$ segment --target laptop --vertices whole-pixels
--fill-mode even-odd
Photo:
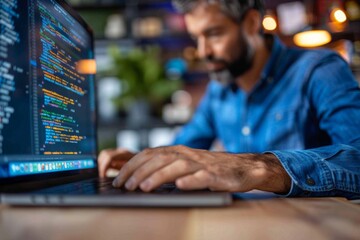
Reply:
[[[231,193],[216,193],[208,191],[182,192],[169,182],[149,194],[139,191],[130,192],[123,189],[112,188],[111,183],[112,179],[98,179],[97,167],[95,66],[92,31],[77,13],[63,0],[26,0],[16,1],[0,0],[0,151],[0,188],[2,204],[29,206],[99,206],[110,207],[115,206],[146,207],[150,206],[165,207],[225,206],[232,203]]]

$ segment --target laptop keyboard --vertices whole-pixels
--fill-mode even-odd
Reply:
[[[78,195],[76,194],[83,195],[88,195],[99,194],[104,195],[120,194],[129,193],[127,194],[145,193],[139,189],[133,191],[129,191],[124,188],[116,188],[112,187],[112,183],[113,179],[98,179],[94,179],[86,180],[68,184],[66,184],[41,190],[34,192],[37,194],[63,194]],[[176,188],[175,184],[171,183],[167,184],[163,184],[158,188],[151,192],[154,193],[178,193],[183,192]]]

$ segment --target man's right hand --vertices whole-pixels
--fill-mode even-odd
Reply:
[[[107,176],[106,175],[107,170],[111,168],[114,169],[120,170],[123,165],[134,156],[135,156],[135,153],[133,153],[127,150],[128,149],[124,149],[118,148],[120,149],[108,149],[101,151],[98,157],[98,164],[99,176],[103,178]]]

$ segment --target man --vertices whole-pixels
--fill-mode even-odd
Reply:
[[[108,168],[122,168],[113,183],[115,187],[125,186],[129,190],[141,189],[148,192],[167,182],[175,182],[178,188],[188,190],[207,188],[214,191],[242,192],[256,189],[273,192],[287,196],[343,196],[349,198],[358,198],[360,194],[360,92],[359,87],[346,63],[335,53],[325,50],[310,51],[286,48],[276,37],[261,34],[261,23],[263,8],[262,1],[228,0],[173,0],[174,4],[184,15],[188,31],[197,42],[199,56],[205,60],[211,75],[215,80],[211,82],[191,122],[187,124],[175,139],[174,146],[151,149],[147,149],[136,155],[126,150],[120,149],[103,151],[99,156],[99,172],[102,177]],[[215,138],[219,140],[226,149],[226,153],[198,149],[209,149]]]

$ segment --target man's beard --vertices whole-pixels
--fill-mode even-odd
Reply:
[[[214,79],[226,86],[234,83],[238,77],[242,75],[246,72],[253,66],[254,56],[254,50],[248,42],[242,33],[240,33],[239,46],[241,46],[240,52],[237,58],[231,62],[229,62],[223,59],[218,59],[211,56],[205,59],[207,63],[208,62],[220,63],[225,65],[225,68],[217,71],[211,71],[210,74],[211,79]]]

